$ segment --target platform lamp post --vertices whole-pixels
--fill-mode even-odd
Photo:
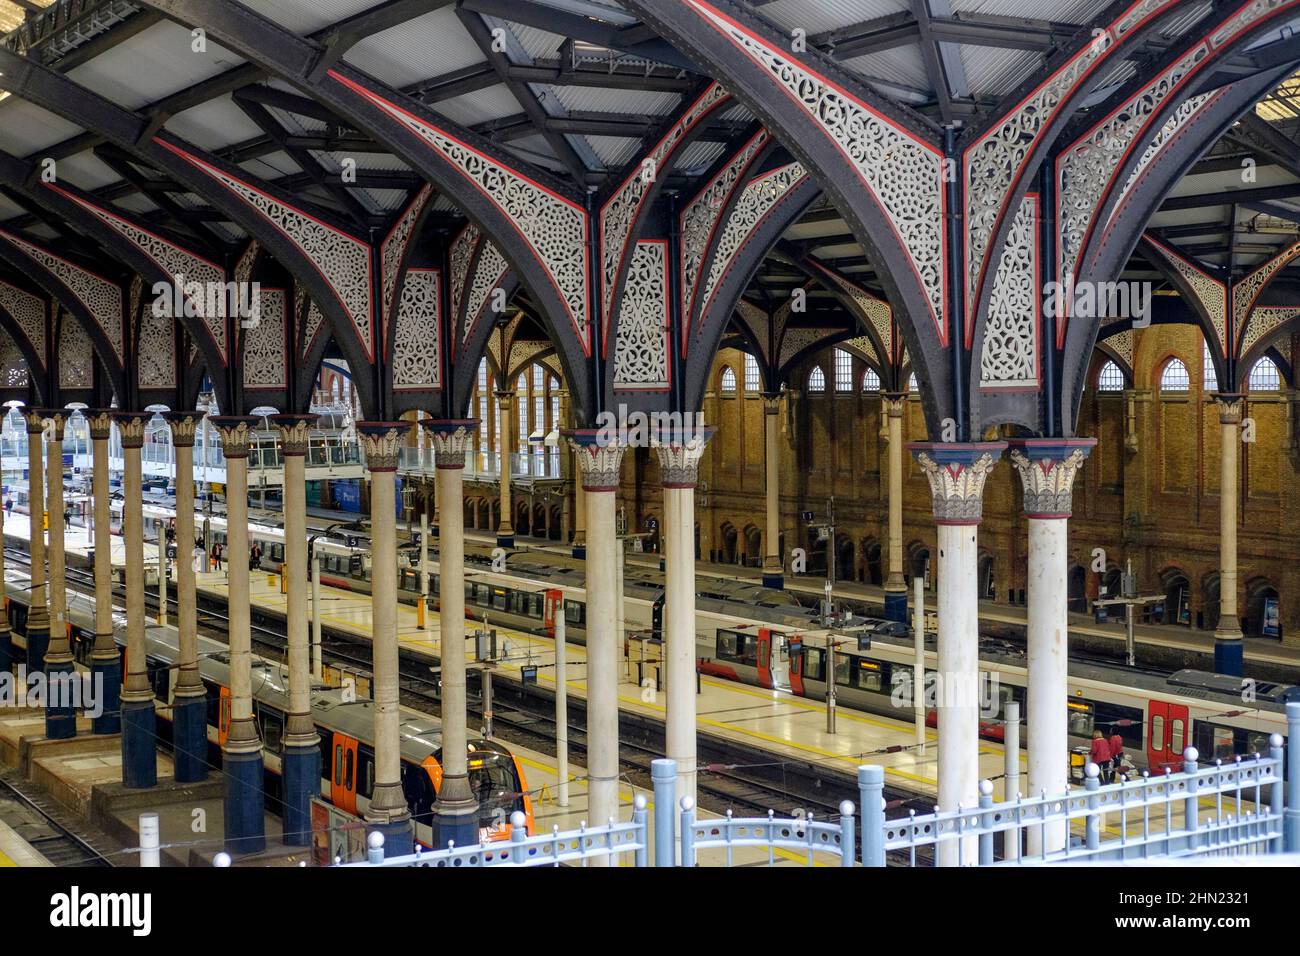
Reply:
[[[1131,558],[1126,561],[1126,570],[1121,576],[1120,596],[1113,598],[1099,598],[1093,602],[1094,612],[1106,607],[1121,605],[1125,608],[1126,642],[1126,664],[1130,667],[1135,666],[1135,608],[1165,600],[1164,594],[1142,596],[1138,594],[1136,577],[1132,571]]]

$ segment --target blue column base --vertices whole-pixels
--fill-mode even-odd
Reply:
[[[26,636],[26,663],[28,674],[44,672],[44,661],[48,648],[50,638],[48,628],[43,627],[29,629]]]
[[[585,559],[586,555],[586,550],[585,546],[573,546],[571,550],[571,556],[576,559]]]
[[[1220,640],[1216,638],[1214,654],[1214,668],[1216,673],[1232,676],[1239,676],[1243,675],[1244,659],[1244,642],[1240,639]]]
[[[282,818],[284,844],[291,846],[305,846],[310,844],[312,835],[310,812],[311,799],[319,794],[321,775],[319,746],[305,747],[293,747],[285,746],[282,758],[283,805]]]
[[[157,750],[156,717],[153,698],[145,702],[125,701],[122,706],[122,737],[123,785],[130,789],[147,789],[157,785]]]
[[[366,828],[367,837],[372,833],[377,832],[382,834],[384,838],[384,854],[386,858],[408,855],[414,852],[414,830],[412,821],[409,817],[399,822],[387,824],[367,823]]]
[[[73,662],[46,664],[46,688],[47,698],[45,712],[45,736],[49,739],[69,739],[76,736],[76,709],[71,705],[73,691],[72,682],[78,679]]]
[[[884,609],[883,613],[885,620],[906,623],[908,618],[908,593],[904,591],[886,591],[884,595]]]
[[[515,545],[515,540],[513,535],[506,536],[498,535],[496,539],[496,544],[498,547],[514,549]]]
[[[100,714],[92,718],[92,732],[97,735],[115,734],[121,732],[121,668],[120,657],[116,657],[112,660],[93,660],[91,667],[92,682],[99,704]]]
[[[264,766],[261,749],[250,753],[223,753],[224,805],[224,849],[233,854],[250,854],[266,849],[265,822]]]
[[[177,783],[192,783],[206,780],[208,772],[207,753],[208,746],[206,697],[181,697],[173,699],[173,745],[174,777]]]
[[[784,577],[783,573],[767,573],[765,572],[762,577],[762,586],[767,589],[784,590]]]
[[[453,841],[457,847],[473,846],[480,842],[477,812],[448,814],[440,811],[436,803],[432,820],[433,849],[447,848]]]

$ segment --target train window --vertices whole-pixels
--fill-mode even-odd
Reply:
[[[1150,749],[1154,752],[1161,752],[1164,748],[1165,731],[1164,722],[1164,715],[1157,714],[1152,716],[1151,722],[1150,743]]]
[[[881,667],[879,663],[873,660],[858,658],[857,677],[857,687],[873,692],[881,692],[883,685]]]
[[[1101,701],[1095,703],[1095,724],[1106,732],[1107,736],[1119,733],[1127,746],[1140,749],[1143,743],[1143,711],[1139,708],[1135,708]]]
[[[281,742],[283,730],[283,722],[280,715],[263,709],[262,714],[263,738],[266,749],[272,752],[279,753],[281,748]]]
[[[1171,751],[1176,754],[1182,754],[1185,744],[1185,723],[1183,719],[1179,718],[1171,718]]]
[[[1256,753],[1265,754],[1270,752],[1269,734],[1261,732],[1252,731],[1248,731],[1246,737],[1246,754],[1252,754]]]
[[[805,680],[824,681],[826,677],[825,672],[825,652],[822,648],[805,647],[804,653],[803,676]]]
[[[351,791],[354,786],[355,760],[355,752],[351,749],[346,749],[344,759],[343,784],[345,790]]]
[[[374,753],[370,748],[363,748],[358,751],[356,777],[356,793],[368,799],[373,795],[374,786]],[[350,776],[347,782],[351,783]]]
[[[834,672],[835,683],[839,685],[850,686],[851,682],[851,671],[850,666],[853,659],[847,655],[841,655],[836,658]]]
[[[585,617],[585,605],[578,602],[566,601],[565,606],[566,623],[573,625],[580,625],[584,623]]]
[[[1231,759],[1234,753],[1234,731],[1230,728],[1212,727],[1212,759]]]
[[[170,672],[166,663],[150,660],[147,665],[149,680],[155,696],[160,700],[165,701],[169,700],[169,680]]]
[[[335,785],[341,786],[343,779],[343,757],[344,749],[341,744],[336,744],[334,748],[334,758],[332,780]]]
[[[422,825],[431,825],[433,806],[436,797],[428,771],[424,767],[403,763],[401,769],[401,779],[404,796],[416,823]]]
[[[504,611],[508,609],[510,594],[506,589],[500,588],[493,588],[491,604],[492,609]]]
[[[1067,713],[1068,733],[1073,736],[1090,738],[1094,728],[1094,707],[1090,702],[1082,701],[1068,701],[1067,706]]]
[[[206,700],[207,708],[207,725],[214,727],[220,727],[220,687],[212,682],[205,680],[203,681],[207,694]]]

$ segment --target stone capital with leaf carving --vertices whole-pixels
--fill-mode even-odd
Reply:
[[[81,411],[87,423],[92,441],[106,441],[110,439],[113,420],[113,409],[93,409],[87,408]]]
[[[281,453],[286,456],[305,456],[308,450],[311,429],[315,427],[320,418],[317,414],[282,414],[269,417],[270,422],[281,431]]]
[[[602,440],[600,430],[583,430],[562,431],[574,450],[576,460],[581,470],[583,490],[590,492],[601,492],[616,491],[620,485],[622,459],[626,446]]]
[[[462,469],[478,432],[479,421],[474,419],[452,420],[423,419],[420,423],[429,435],[434,451],[435,467],[439,469]]]
[[[698,482],[699,465],[708,443],[715,431],[711,428],[702,433],[696,433],[686,441],[656,440],[652,442],[652,446],[656,451],[660,465],[661,486],[665,489],[694,489]]]
[[[33,416],[38,417],[42,424],[42,430],[48,430],[50,442],[62,442],[64,435],[64,430],[67,423],[69,412],[65,409],[59,408],[57,409],[36,409],[32,411]],[[28,428],[29,434],[33,432],[29,421]]]
[[[138,449],[143,446],[145,430],[153,414],[146,412],[114,412],[113,417],[118,426],[123,447],[129,449]]]
[[[196,411],[168,411],[159,413],[168,424],[171,430],[173,445],[177,447],[190,447],[194,445],[198,427],[202,419],[202,414]]]
[[[1030,518],[1068,518],[1072,512],[1072,487],[1078,473],[1096,443],[1096,439],[1050,439],[1024,439],[1012,442],[1009,456],[1019,475],[1024,495],[1024,512]]]
[[[1240,394],[1220,393],[1213,396],[1218,407],[1220,425],[1240,425],[1242,421],[1244,408],[1244,396]]]
[[[356,426],[357,433],[365,456],[367,469],[372,472],[396,472],[404,437],[413,425],[409,420],[398,422],[358,422]]]
[[[977,525],[982,518],[982,496],[987,478],[1006,446],[1005,442],[955,443],[925,443],[910,443],[908,447],[928,478],[931,487],[933,512],[936,523],[954,525]]]
[[[260,420],[253,416],[212,416],[210,421],[217,430],[223,449],[225,459],[240,459],[247,458],[249,453],[249,442],[253,429]]]

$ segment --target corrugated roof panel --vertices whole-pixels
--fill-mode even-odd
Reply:
[[[277,151],[266,156],[239,164],[242,168],[256,175],[268,180],[274,180],[285,175],[290,175],[303,171],[284,151]]]
[[[543,136],[536,134],[509,141],[501,144],[504,149],[518,157],[542,166],[550,170],[568,175],[568,169],[554,154],[549,144]]]
[[[587,136],[586,139],[607,168],[618,169],[638,156],[641,150],[641,140],[634,138],[595,136]]]
[[[727,148],[725,143],[714,141],[695,141],[682,151],[675,165],[676,169],[689,173],[702,172],[714,163]]]
[[[24,214],[24,210],[5,196],[0,195],[0,220],[9,219]]]
[[[961,12],[977,13],[985,15],[1008,16],[1082,24],[1090,22],[1111,4],[1111,0],[949,0],[954,13]]]
[[[296,135],[310,135],[324,132],[327,128],[327,124],[321,120],[285,110],[269,105],[268,110],[282,125],[290,133]]]
[[[119,182],[122,177],[110,167],[95,156],[91,151],[87,150],[70,157],[63,158],[58,161],[57,171],[58,177],[85,191],[92,191],[109,184]]]
[[[217,74],[225,72],[243,63],[243,59],[210,39],[203,52],[195,52],[190,30],[171,21],[164,20],[98,55],[88,62],[70,70],[67,76],[128,109],[137,109]]]
[[[997,99],[1009,93],[1042,68],[1043,60],[1040,52],[1000,48],[978,47],[964,44],[959,46],[960,55],[970,89],[974,96]]]
[[[23,157],[81,133],[82,128],[25,100],[11,96],[0,102],[0,149],[15,155]]]
[[[147,213],[160,208],[143,193],[136,193],[120,197],[113,201],[114,205],[126,211],[141,214]]]
[[[810,35],[843,27],[895,13],[908,11],[910,7],[906,0],[777,0],[762,7],[761,13],[787,30],[802,28]]]
[[[484,60],[482,52],[460,23],[454,7],[447,6],[368,37],[351,48],[344,57],[345,61],[387,83],[401,87],[480,63]]]
[[[530,26],[512,23],[510,27],[523,48],[532,58],[554,58],[558,53],[559,47],[567,40],[565,36],[552,33]]]
[[[843,67],[880,82],[891,90],[898,90],[890,84],[900,84],[906,87],[929,91],[931,87],[922,58],[916,46],[910,45],[872,52],[840,62]]]
[[[521,113],[523,108],[505,85],[497,85],[439,102],[433,107],[437,112],[451,120],[464,126],[472,126],[478,123]]]
[[[639,116],[665,116],[673,112],[679,105],[681,98],[677,93],[586,87],[552,87],[559,100],[567,109],[572,110]]]
[[[311,33],[377,5],[376,0],[259,0],[248,2],[241,0],[245,6],[291,30],[300,33]]]
[[[213,151],[223,147],[261,137],[266,134],[233,101],[229,94],[176,114],[167,121],[164,128],[206,150]]]
[[[361,191],[374,203],[377,208],[387,212],[394,212],[403,207],[410,198],[406,192],[402,190],[376,189],[365,189]]]
[[[309,153],[319,161],[327,169],[336,173],[342,170],[342,159],[349,158],[354,159],[358,170],[379,172],[400,171],[409,171],[410,167],[401,160],[389,154],[379,153],[349,153],[345,151],[336,151],[328,152],[310,149]]]
[[[27,227],[26,232],[34,236],[47,241],[55,241],[61,237],[58,232],[43,222],[37,222]]]

